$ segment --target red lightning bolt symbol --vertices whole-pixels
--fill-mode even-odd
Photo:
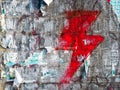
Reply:
[[[72,78],[74,74],[77,70],[84,62],[85,59],[86,61],[86,59],[90,54],[104,39],[102,36],[98,35],[86,35],[86,31],[87,33],[91,25],[96,19],[100,13],[100,11],[85,11],[79,10],[77,11],[67,11],[65,14],[67,15],[67,19],[69,23],[69,25],[64,27],[63,30],[63,31],[58,40],[59,40],[59,42],[56,48],[56,50],[73,50],[72,56],[70,64],[62,78],[61,77],[60,83],[69,83]]]

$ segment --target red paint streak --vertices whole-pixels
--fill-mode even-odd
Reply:
[[[109,4],[111,0],[107,0],[107,1]]]
[[[72,78],[74,74],[81,65],[82,64],[83,64],[86,59],[95,48],[102,42],[104,38],[102,36],[98,35],[86,35],[86,32],[88,32],[91,25],[96,19],[100,13],[99,11],[83,11],[77,10],[79,11],[68,11],[64,13],[67,15],[66,17],[68,21],[69,25],[64,27],[62,33],[59,38],[59,42],[56,48],[56,50],[73,50],[72,57],[70,63],[70,64],[66,70],[60,81],[60,84],[65,83],[70,83],[70,81]]]

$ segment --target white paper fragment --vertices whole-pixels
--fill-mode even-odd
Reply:
[[[23,83],[23,79],[20,74],[16,69],[15,71],[15,77],[16,77],[14,81],[14,84],[13,85],[17,86],[18,88],[20,84]]]
[[[50,4],[50,2],[51,4],[53,0],[44,0],[44,1],[49,7]]]

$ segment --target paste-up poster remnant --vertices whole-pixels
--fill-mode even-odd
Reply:
[[[120,23],[120,0],[111,0],[110,2],[113,7],[113,9],[118,18],[118,19]]]

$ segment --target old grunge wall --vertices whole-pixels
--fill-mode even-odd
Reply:
[[[12,90],[16,89],[23,90],[119,90],[120,75],[119,64],[119,31],[120,27],[119,20],[118,16],[114,10],[114,5],[112,5],[113,1],[99,0],[37,0],[34,2],[31,0],[1,0],[0,4],[1,6],[1,17],[0,49],[1,59],[0,57],[1,69],[1,77],[2,83],[1,87],[7,90]],[[39,7],[39,14],[37,11]]]

